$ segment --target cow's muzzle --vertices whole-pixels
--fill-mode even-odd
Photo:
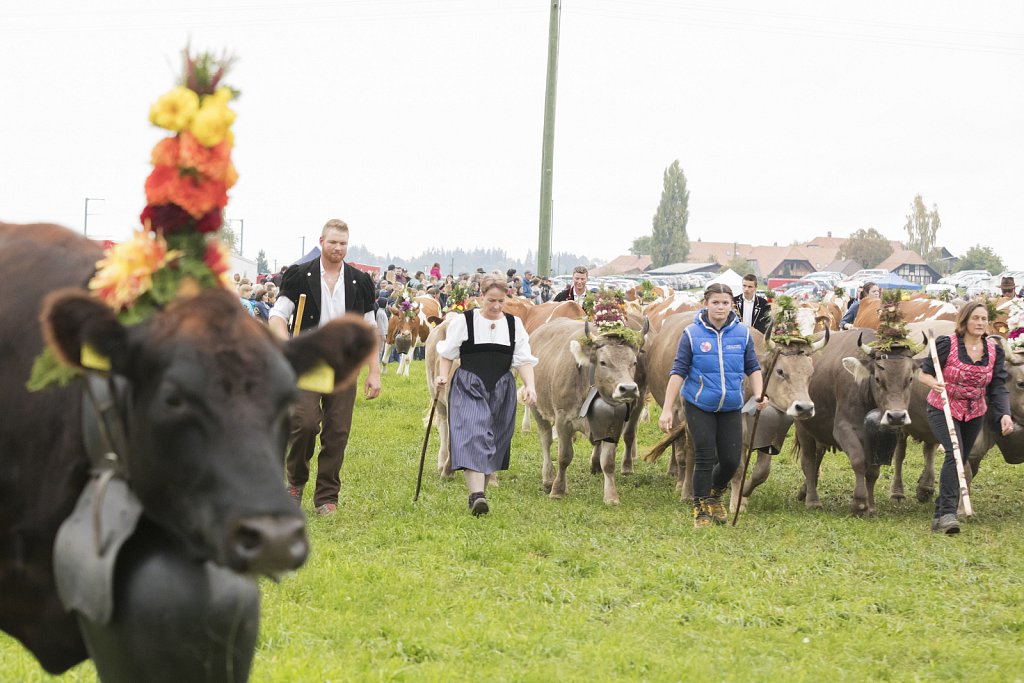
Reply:
[[[882,425],[895,426],[905,426],[911,424],[911,420],[908,411],[904,410],[886,410],[883,414],[882,418],[880,422]]]
[[[796,419],[807,419],[813,417],[815,414],[815,404],[811,401],[793,401],[786,412],[790,416]]]
[[[303,565],[309,553],[309,546],[305,531],[305,521],[301,517],[264,515],[238,519],[229,529],[227,541],[227,563],[234,570],[245,573],[269,575],[296,569]]]
[[[616,386],[613,396],[614,399],[620,401],[632,400],[638,398],[638,385],[635,383],[621,383]]]

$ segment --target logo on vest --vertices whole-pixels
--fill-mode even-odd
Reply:
[[[728,344],[730,345],[726,345],[725,349],[728,350],[737,350],[741,348],[741,345],[737,344]]]
[[[700,347],[701,351],[706,353],[710,351],[712,347],[711,343],[708,341],[703,341],[700,345]]]

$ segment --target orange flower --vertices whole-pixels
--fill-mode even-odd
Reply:
[[[105,252],[105,256],[97,264],[97,272],[89,283],[89,288],[98,294],[99,298],[118,311],[130,306],[136,299],[151,288],[153,273],[182,256],[182,252],[168,249],[166,241],[160,235],[152,236],[145,231],[136,231],[130,240],[113,246]]]
[[[153,149],[151,156],[151,161],[154,166],[175,166],[178,164],[179,150],[179,142],[177,137],[169,137],[161,140]]]
[[[233,281],[229,274],[230,268],[230,256],[224,244],[218,239],[212,239],[207,242],[204,257],[204,262],[216,276],[221,286],[227,289],[233,289]]]
[[[230,164],[230,143],[226,140],[212,147],[207,147],[201,144],[191,132],[183,132],[180,137],[180,144],[177,165],[183,168],[193,168],[206,178],[217,181],[224,181],[227,177]]]
[[[146,181],[145,186],[147,203],[152,205],[173,203],[185,210],[197,220],[212,209],[223,209],[227,202],[227,187],[225,182],[211,180],[203,182],[189,174],[183,175],[178,168],[167,166],[156,166]]]

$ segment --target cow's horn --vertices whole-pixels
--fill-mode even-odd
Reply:
[[[863,332],[861,332],[858,337],[858,345],[862,352],[866,355],[870,356],[873,350],[869,344],[863,344],[862,342]]]
[[[766,349],[770,351],[775,349],[776,345],[772,338],[770,334],[765,337],[765,345]]]
[[[922,331],[922,337],[923,343],[927,348],[928,344],[928,338],[926,333]]]
[[[589,321],[585,321],[585,328],[584,326],[585,337],[588,339],[592,339],[592,338],[590,330]]]
[[[826,327],[822,338],[816,341],[811,344],[811,349],[812,353],[818,351],[824,347],[828,342],[830,338],[830,331],[828,327]]]

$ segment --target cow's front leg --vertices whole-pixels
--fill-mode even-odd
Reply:
[[[772,455],[761,451],[756,451],[756,460],[749,480],[743,484],[743,491],[740,506],[740,511],[746,511],[748,500],[755,489],[766,481],[770,475],[773,457]]]
[[[685,431],[683,436],[679,438],[683,441],[679,450],[682,456],[682,460],[679,465],[679,474],[680,478],[679,487],[681,494],[681,499],[685,502],[693,502],[693,475],[695,463],[695,452],[692,440]]]
[[[638,425],[640,420],[641,412],[638,408],[643,405],[646,410],[646,406],[644,401],[639,401],[634,404],[629,420],[626,422],[623,435],[624,451],[623,459],[620,472],[624,475],[633,474],[637,448],[637,437]]]
[[[875,464],[865,464],[865,480],[867,491],[867,515],[873,515],[877,514],[877,510],[874,495],[874,491],[875,485],[880,474],[880,466]]]
[[[935,474],[934,469],[935,455],[938,448],[938,444],[923,443],[922,448],[922,452],[924,461],[922,471],[917,484],[916,497],[919,502],[924,503],[932,500],[935,490]]]
[[[392,346],[389,342],[385,341],[380,362],[381,368],[381,373],[385,374],[392,350]]]
[[[817,489],[820,461],[817,456],[817,445],[815,440],[808,435],[801,435],[799,439],[800,443],[800,463],[804,478],[804,482],[802,486],[803,498],[806,507],[810,509],[821,509],[822,505]]]
[[[552,433],[552,425],[541,417],[535,409],[530,408],[538,428],[538,433],[542,454],[542,484],[544,491],[550,493],[554,478],[554,474],[551,457]]]
[[[902,429],[897,438],[897,444],[894,452],[893,461],[893,477],[890,486],[890,499],[895,502],[901,502],[905,499],[905,495],[903,481],[903,468],[908,442],[908,436]]]
[[[615,473],[616,443],[600,442],[598,446],[600,454],[600,462],[604,477],[604,503],[608,505],[617,505],[620,503],[615,483]]]
[[[558,469],[550,491],[550,498],[563,498],[566,492],[566,477],[567,469],[574,456],[572,433],[572,428],[565,417],[557,418],[556,428],[559,442],[558,446],[559,460]]]
[[[866,476],[867,465],[861,437],[851,425],[837,425],[834,430],[834,436],[841,449],[846,453],[855,476],[855,485],[851,501],[851,510],[854,515],[860,516],[869,513],[869,503]]]

